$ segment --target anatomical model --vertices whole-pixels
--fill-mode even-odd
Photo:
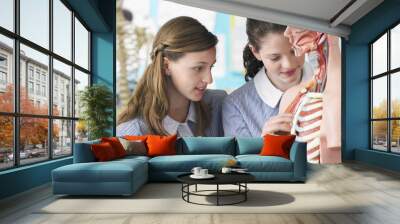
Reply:
[[[341,70],[340,51],[337,37],[318,32],[295,28],[288,26],[284,34],[293,45],[296,56],[307,54],[308,60],[314,70],[314,74],[312,79],[293,87],[285,92],[280,105],[280,113],[292,113],[294,116],[291,133],[296,135],[296,141],[307,142],[307,161],[311,163],[338,163],[341,161],[340,122],[340,88]]]

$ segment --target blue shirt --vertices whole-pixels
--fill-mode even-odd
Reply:
[[[203,97],[204,102],[209,106],[211,117],[211,121],[208,127],[205,131],[205,136],[224,136],[222,124],[222,103],[227,94],[224,90],[207,90],[206,91]],[[136,118],[120,124],[117,126],[116,135],[118,136],[133,135],[144,135],[151,134],[147,126],[142,118]],[[196,122],[191,119],[187,119],[188,126],[193,131],[191,132],[195,133],[196,127]]]
[[[264,66],[259,71],[253,79],[234,91],[224,99],[222,111],[223,127],[225,136],[248,137],[260,137],[261,135],[264,124],[272,117],[278,114],[279,110],[279,105],[283,92],[275,87],[266,75]],[[313,74],[311,67],[306,63],[305,63],[302,70],[302,81],[310,79]]]

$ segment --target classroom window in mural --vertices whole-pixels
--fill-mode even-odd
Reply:
[[[400,153],[400,91],[398,87],[400,84],[400,43],[400,25],[396,25],[379,37],[370,45],[371,57],[371,140],[371,144],[373,149],[387,152]]]
[[[90,33],[84,25],[66,5],[60,0],[46,0],[20,0],[19,14],[14,14],[15,1],[11,0],[1,0],[0,26],[12,32],[0,32],[0,170],[6,169],[39,162],[55,158],[72,155],[72,148],[74,140],[74,121],[78,120],[80,116],[73,116],[74,104],[80,100],[78,96],[80,89],[74,90],[71,86],[87,86],[90,73],[89,64]],[[74,79],[73,73],[85,74],[87,81],[79,77]],[[14,24],[16,15],[20,15],[18,26],[15,33]],[[81,135],[82,140],[88,139],[86,135]],[[76,64],[71,59],[74,52]],[[15,54],[18,54],[19,61],[15,61]],[[72,49],[74,37],[76,49]],[[19,51],[14,51],[17,43]],[[18,75],[14,69],[18,65]],[[75,38],[73,34],[73,27],[75,27]],[[49,40],[51,31],[53,39]],[[53,50],[50,45],[51,40],[53,44]],[[53,24],[51,30],[49,24]],[[58,56],[57,60],[53,55]],[[19,130],[16,134],[15,129]]]

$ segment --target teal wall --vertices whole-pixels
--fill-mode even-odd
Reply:
[[[47,183],[51,180],[51,171],[56,168],[62,166],[72,163],[72,157],[57,160],[47,161],[43,163],[26,166],[10,170],[0,172],[0,199],[16,194]]]
[[[116,5],[115,0],[65,0],[79,15],[84,22],[90,29],[92,33],[91,41],[92,47],[91,56],[92,65],[91,63],[92,79],[92,83],[102,83],[106,85],[112,90],[115,95],[115,42],[115,9]],[[51,171],[56,168],[62,166],[72,163],[72,157],[49,161],[42,163],[26,166],[0,172],[0,199],[16,194],[47,183],[51,181]],[[114,128],[110,126],[110,131],[115,132]],[[115,123],[115,115],[114,120]]]
[[[400,22],[400,0],[386,0],[352,26],[351,34],[348,41],[345,41],[343,45],[344,78],[343,89],[344,110],[343,123],[344,127],[343,140],[343,159],[348,160],[355,160],[382,167],[387,169],[396,170],[400,170],[400,156],[369,150],[370,135],[369,110],[370,101],[369,92],[369,49],[368,44],[394,24]]]

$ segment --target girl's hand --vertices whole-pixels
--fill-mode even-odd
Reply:
[[[263,127],[261,136],[263,136],[267,134],[275,134],[286,133],[290,133],[292,125],[293,117],[294,116],[290,113],[282,113],[284,114],[279,114],[275,116],[270,118],[264,125]]]

